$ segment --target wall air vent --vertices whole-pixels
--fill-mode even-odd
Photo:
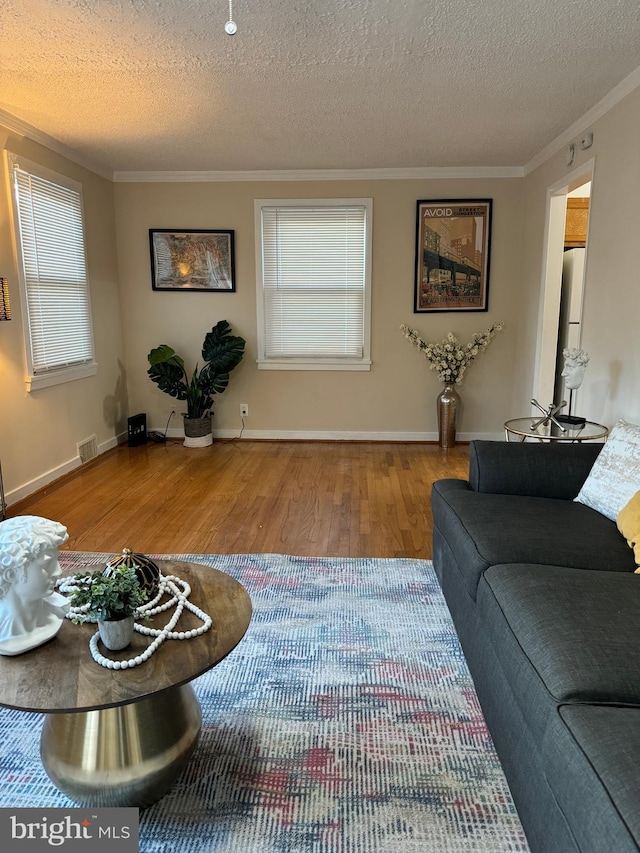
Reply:
[[[84,464],[98,456],[98,449],[97,436],[93,435],[77,444],[78,455],[82,464]]]

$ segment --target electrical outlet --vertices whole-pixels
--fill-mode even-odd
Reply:
[[[240,403],[240,411],[241,417],[248,417],[249,413],[249,408],[248,404],[244,403]]]

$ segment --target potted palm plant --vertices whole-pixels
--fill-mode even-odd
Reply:
[[[74,623],[97,622],[100,637],[107,648],[113,650],[125,648],[131,640],[137,610],[147,601],[147,593],[141,586],[134,566],[121,565],[114,567],[110,567],[107,572],[99,569],[92,572],[77,574],[72,578],[70,604],[74,611],[73,619]]]
[[[245,339],[231,334],[231,329],[227,321],[221,319],[205,337],[202,350],[203,365],[201,369],[196,365],[191,377],[187,374],[184,361],[169,345],[163,344],[149,352],[148,359],[150,366],[147,372],[152,381],[156,383],[161,390],[178,399],[186,401],[188,411],[184,414],[185,446],[205,446],[212,443],[211,419],[214,395],[225,391],[228,385],[230,372],[240,363],[244,355]]]

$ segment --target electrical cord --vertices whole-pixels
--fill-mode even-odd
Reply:
[[[171,419],[175,413],[174,409],[170,414],[166,424],[164,433],[156,432],[150,432],[146,435],[151,440],[159,443],[166,442],[169,424]]]

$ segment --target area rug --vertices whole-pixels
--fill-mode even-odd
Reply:
[[[232,575],[247,588],[255,610],[247,634],[233,652],[214,669],[192,683],[203,707],[203,731],[197,750],[179,780],[163,799],[140,813],[140,853],[516,853],[526,853],[528,847],[479,706],[475,691],[432,565],[421,560],[303,558],[278,555],[187,555],[162,555],[206,564]],[[0,806],[73,806],[49,781],[39,761],[39,715],[0,709]],[[98,566],[108,555],[61,552],[62,567]]]

